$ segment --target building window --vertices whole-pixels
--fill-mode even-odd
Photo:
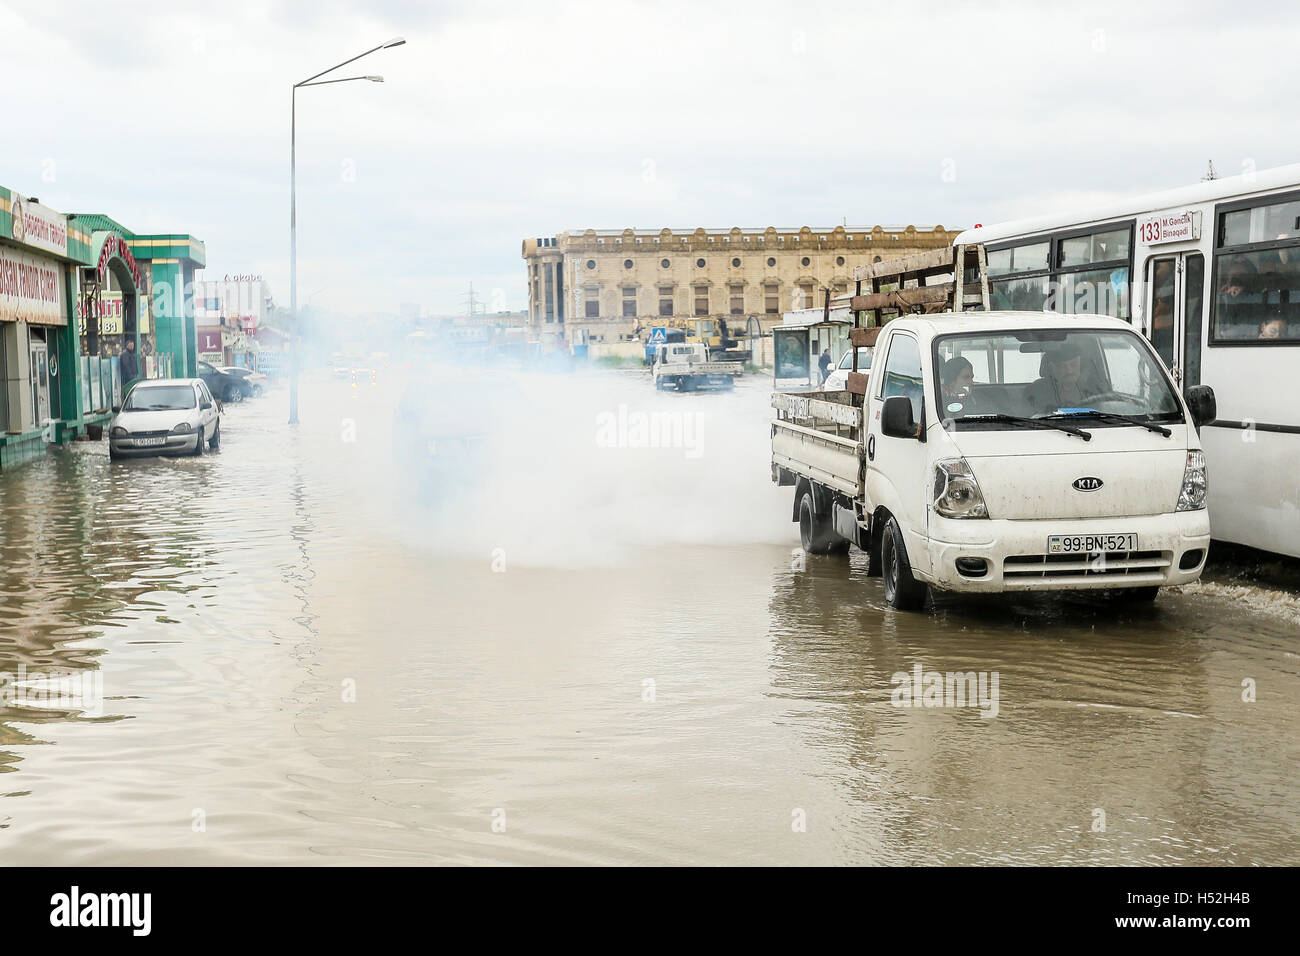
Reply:
[[[670,268],[670,260],[666,258],[661,260],[661,268],[666,269]]]
[[[696,262],[697,267],[704,268],[706,264],[706,260],[703,258],[698,258]]]
[[[814,287],[811,283],[802,283],[798,286],[801,303],[795,308],[811,308],[815,307]]]
[[[673,288],[661,288],[659,291],[659,309],[658,314],[662,317],[670,317],[675,314],[673,292]]]
[[[844,266],[845,262],[845,258],[842,256],[838,256],[836,259],[836,266]]]
[[[743,285],[733,285],[730,288],[729,299],[730,297],[730,314],[735,315],[742,315],[744,312],[744,306]]]
[[[801,265],[807,268],[810,264],[810,258],[805,256],[801,260]]]
[[[623,318],[635,318],[637,314],[636,288],[623,288],[622,311]]]
[[[709,316],[709,311],[708,290],[708,286],[696,286],[694,289],[694,316]]]
[[[737,268],[741,266],[741,262],[740,258],[733,258],[731,262],[732,266]]]
[[[767,260],[767,267],[775,267],[776,261],[774,257],[769,257]]]
[[[594,270],[596,267],[596,262],[593,258],[586,261],[586,268],[589,270]]]
[[[779,287],[775,285],[767,285],[764,291],[764,310],[766,314],[779,314]]]
[[[585,292],[584,300],[585,318],[600,318],[599,305],[599,289],[595,288],[588,288]]]
[[[628,270],[633,269],[633,260],[627,258],[624,262],[624,268]]]

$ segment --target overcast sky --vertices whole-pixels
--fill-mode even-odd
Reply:
[[[247,271],[266,275],[280,304],[288,303],[290,85],[398,34],[409,41],[336,74],[381,73],[386,83],[346,83],[301,91],[298,114],[299,297],[304,304],[342,311],[394,311],[406,301],[440,314],[461,309],[469,282],[491,307],[521,309],[527,303],[519,240],[574,229],[850,224],[966,226],[1066,208],[1100,198],[1196,182],[1211,157],[1223,175],[1300,161],[1295,5],[1115,3],[687,2],[527,2],[421,3],[410,0],[320,3],[81,3],[0,1],[5,86],[0,183],[64,211],[105,212],[137,232],[189,232],[207,243],[209,279]]]

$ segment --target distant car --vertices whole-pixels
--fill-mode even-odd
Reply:
[[[242,401],[245,395],[244,383],[240,377],[228,374],[206,362],[200,360],[197,364],[198,375],[207,385],[211,393],[223,402],[232,403]]]
[[[203,454],[205,441],[208,448],[217,449],[220,443],[220,413],[208,386],[201,378],[144,380],[131,387],[121,408],[116,410],[109,429],[109,452],[112,459],[150,455]]]
[[[262,395],[268,379],[266,375],[251,369],[240,367],[227,366],[219,368],[221,372],[241,379],[241,384],[245,397],[254,397]]]
[[[823,385],[823,389],[827,391],[835,391],[847,389],[847,378],[852,368],[852,348],[845,350],[837,367],[833,369]],[[858,347],[858,371],[868,374],[871,367],[874,348],[869,346]]]

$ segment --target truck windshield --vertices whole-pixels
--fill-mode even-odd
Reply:
[[[1182,422],[1182,409],[1165,373],[1141,337],[1128,331],[1075,329],[1038,329],[971,333],[938,337],[934,342],[935,384],[941,420],[952,421],[956,427],[1011,428],[1008,418],[1080,419],[1092,427],[1122,427],[1128,423]]]

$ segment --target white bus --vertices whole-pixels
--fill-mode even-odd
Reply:
[[[1128,321],[1148,337],[1183,388],[1202,383],[1214,388],[1218,417],[1201,431],[1209,469],[1209,506],[1214,539],[1300,558],[1300,166],[1295,164],[1117,201],[1071,215],[1047,216],[966,230],[954,244],[981,242],[987,247],[991,308],[1106,313]]]

